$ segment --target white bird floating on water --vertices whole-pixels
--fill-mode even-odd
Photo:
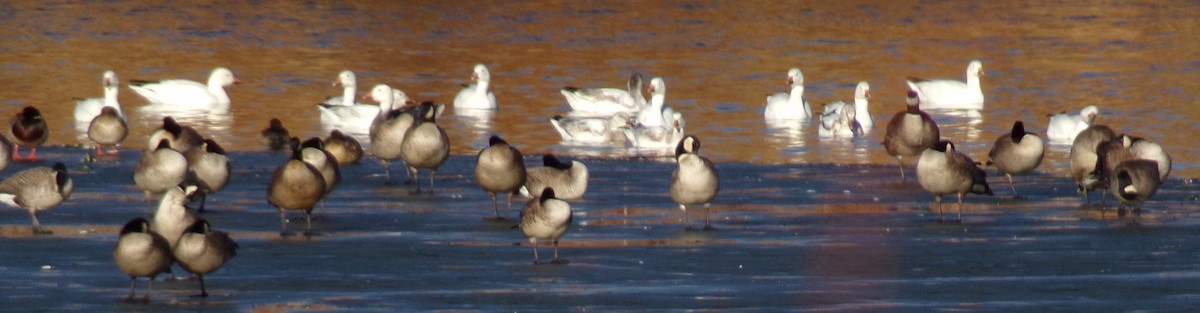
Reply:
[[[784,92],[768,95],[767,102],[764,112],[764,118],[767,120],[809,120],[812,116],[812,112],[810,107],[803,97],[804,85],[804,78],[802,73],[799,68],[793,68],[788,71],[787,78],[788,92]]]
[[[230,104],[230,99],[223,87],[240,83],[230,70],[222,67],[218,67],[212,71],[206,84],[184,79],[177,79],[158,81],[132,81],[130,88],[136,93],[149,101],[149,105],[140,110],[155,112],[186,111],[210,111],[227,112]]]
[[[1082,108],[1078,114],[1067,114],[1065,111],[1059,114],[1050,115],[1047,130],[1047,138],[1053,143],[1068,144],[1072,143],[1077,135],[1085,129],[1092,125],[1099,112],[1098,107],[1092,105]]]
[[[981,61],[974,60],[969,63],[966,73],[966,82],[953,79],[937,79],[925,80],[917,78],[908,78],[907,83],[911,89],[919,90],[921,109],[951,109],[982,110],[984,106],[984,96],[982,92],[980,78],[984,73]]]

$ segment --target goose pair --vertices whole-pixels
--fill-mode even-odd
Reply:
[[[818,135],[822,137],[860,137],[873,130],[873,119],[868,109],[870,94],[870,88],[868,82],[862,81],[855,86],[854,104],[850,104],[840,101],[826,104],[823,111]]]
[[[980,77],[984,75],[982,63],[978,60],[972,60],[968,65],[966,72],[966,82],[955,79],[937,79],[927,80],[916,78],[909,78],[906,82],[911,90],[919,90],[920,102],[927,109],[950,109],[983,110],[985,97],[982,92]]]
[[[162,126],[152,132],[148,139],[146,147],[151,150],[156,149],[161,141],[166,140],[171,148],[181,152],[186,152],[201,145],[204,141],[204,137],[194,128],[190,126],[180,124],[172,116],[167,116],[163,118]]]
[[[608,117],[586,117],[557,115],[550,119],[550,122],[565,143],[576,144],[608,144],[622,141],[626,138],[622,129],[629,126],[628,118],[619,114],[615,114]]]
[[[229,159],[225,151],[220,145],[210,138],[204,140],[201,146],[184,153],[188,166],[185,184],[192,185],[199,187],[198,194],[201,198],[201,202],[198,212],[204,212],[208,195],[221,191],[229,182],[231,170]]]
[[[148,101],[151,104],[141,109],[145,111],[167,112],[176,111],[188,111],[227,112],[231,101],[224,88],[231,85],[241,83],[229,69],[218,67],[212,71],[206,83],[201,83],[189,80],[177,79],[158,81],[132,80],[129,86],[134,92]]]
[[[124,119],[125,115],[118,101],[119,85],[119,81],[114,71],[108,70],[103,73],[101,81],[101,85],[103,89],[104,97],[95,98],[77,99],[74,111],[74,115],[76,123],[89,123],[97,116],[101,114],[102,107],[111,107]]]
[[[562,88],[560,92],[564,97],[574,113],[592,116],[611,116],[621,114],[633,114],[645,107],[647,102],[642,92],[643,84],[643,77],[638,73],[633,73],[627,83],[627,89],[613,88],[579,88],[570,86]]]
[[[417,190],[420,191],[419,174],[419,169],[430,169],[429,182],[429,187],[431,194],[434,189],[434,177],[439,167],[448,159],[450,148],[449,138],[444,129],[436,123],[436,106],[431,102],[423,102],[415,112],[413,123],[404,135],[403,141],[400,146],[400,155],[407,166],[411,177],[417,182]]]
[[[355,73],[347,70],[339,73],[338,78],[333,82],[333,86],[343,86],[343,95],[331,97],[316,106],[320,115],[320,122],[323,128],[332,130],[337,129],[352,133],[368,133],[372,123],[382,111],[386,111],[383,104],[379,105],[355,102],[355,96],[357,85]],[[401,108],[411,102],[406,93],[398,89],[392,89],[393,100],[386,105],[395,108]]]
[[[498,204],[497,193],[504,193],[507,198],[508,206],[511,211],[512,197],[526,181],[526,170],[521,152],[498,136],[493,135],[489,139],[489,146],[479,151],[476,159],[475,176],[477,185],[486,191],[493,202],[495,215],[490,219],[499,220],[505,219],[498,212]]]
[[[38,219],[38,214],[56,206],[69,198],[73,191],[73,182],[63,163],[56,163],[51,167],[37,167],[24,170],[11,175],[0,182],[0,202],[9,206],[23,208],[30,214],[32,223],[31,227],[33,234],[50,234],[51,232],[42,228]]]
[[[166,238],[154,231],[148,221],[143,218],[135,218],[122,227],[113,255],[114,261],[120,270],[131,277],[130,291],[125,300],[134,300],[137,277],[149,277],[148,285],[142,301],[148,301],[153,287],[153,282],[159,273],[169,272],[171,263],[177,262],[186,270],[196,275],[199,279],[201,292],[198,296],[207,297],[203,276],[216,270],[236,254],[236,249],[240,247],[224,232],[212,231],[208,222],[202,219],[194,222],[182,233],[174,249]]]

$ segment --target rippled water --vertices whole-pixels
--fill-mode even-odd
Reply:
[[[761,117],[766,94],[782,91],[786,69],[799,66],[805,73],[807,99],[815,104],[851,99],[854,83],[864,79],[872,85],[871,109],[879,125],[902,108],[905,76],[962,78],[968,60],[982,59],[987,106],[980,116],[934,112],[946,136],[978,160],[1017,118],[1041,133],[1050,114],[1098,104],[1103,124],[1162,143],[1175,160],[1174,177],[1197,176],[1197,80],[1197,4],[1144,1],[1013,3],[1004,1],[972,2],[797,3],[760,1],[726,2],[423,2],[249,1],[242,3],[59,2],[0,2],[0,114],[12,114],[27,104],[42,108],[52,128],[50,144],[72,146],[80,142],[71,114],[76,97],[100,97],[100,73],[112,68],[121,79],[206,78],[212,67],[227,66],[245,83],[227,89],[233,101],[230,113],[185,119],[238,154],[236,186],[219,200],[215,224],[245,241],[245,252],[210,280],[218,296],[205,302],[185,299],[190,283],[169,282],[159,304],[185,310],[199,306],[244,310],[330,309],[379,310],[450,308],[481,311],[572,307],[580,309],[701,308],[867,310],[996,309],[1005,311],[1061,306],[1082,310],[1186,307],[1196,299],[1196,248],[1185,240],[1198,229],[1191,213],[1196,192],[1189,180],[1171,180],[1153,203],[1155,213],[1136,224],[1080,209],[1066,175],[1065,147],[1052,146],[1040,172],[1017,186],[1030,192],[1023,200],[967,198],[972,209],[965,225],[934,225],[924,207],[930,198],[914,184],[892,183],[896,168],[879,145],[882,126],[865,138],[837,140],[818,139],[814,124],[780,129],[766,126]],[[382,187],[372,159],[346,171],[359,180],[335,192],[321,226],[328,233],[313,242],[278,241],[272,236],[276,221],[261,192],[280,155],[266,153],[258,133],[272,116],[282,119],[295,135],[314,136],[322,133],[314,103],[341,91],[329,85],[339,70],[355,70],[362,95],[373,84],[388,83],[419,99],[449,102],[476,62],[489,65],[500,109],[492,119],[444,118],[456,155],[443,171],[448,191],[430,198],[408,195],[404,187]],[[146,210],[125,179],[138,154],[99,164],[80,163],[84,150],[52,147],[46,155],[70,163],[80,186],[72,201],[48,213],[44,222],[64,228],[48,239],[13,235],[28,221],[20,210],[4,210],[5,234],[0,276],[28,284],[10,286],[5,300],[29,309],[141,310],[116,301],[126,285],[106,257],[117,225]],[[620,86],[632,71],[666,79],[668,103],[687,117],[687,131],[704,140],[704,154],[720,164],[724,185],[717,204],[720,232],[683,233],[663,187],[672,165],[655,160],[630,160],[628,149],[563,146],[546,119],[568,110],[557,88]],[[587,218],[564,239],[571,266],[531,268],[516,232],[477,220],[487,200],[471,183],[471,157],[492,133],[502,135],[529,155],[553,153],[581,156],[596,164],[588,198],[577,207]],[[119,99],[135,123],[125,147],[140,148],[161,116],[137,111],[145,102],[124,86]],[[66,302],[45,295],[46,290],[67,292]]]

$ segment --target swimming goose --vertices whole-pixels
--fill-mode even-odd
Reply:
[[[651,96],[649,104],[641,109],[636,116],[636,121],[635,125],[639,125],[647,127],[659,127],[667,125],[667,119],[670,115],[664,112],[667,108],[665,102],[665,95],[666,91],[665,82],[661,77],[654,77],[651,81],[649,88]]]
[[[1095,105],[1090,105],[1080,110],[1079,114],[1068,114],[1065,112],[1049,116],[1049,123],[1047,127],[1047,137],[1051,142],[1064,143],[1071,143],[1075,139],[1076,135],[1091,125],[1100,112]]]
[[[185,205],[188,196],[192,195],[199,189],[195,186],[191,186],[183,187],[175,186],[168,189],[164,194],[157,209],[153,215],[153,222],[150,229],[167,240],[169,247],[173,250],[177,245],[178,241],[188,227],[197,221],[198,217],[196,213],[188,209]]]
[[[0,182],[0,202],[13,207],[23,208],[27,210],[32,220],[32,234],[50,234],[50,231],[41,229],[37,214],[56,206],[70,197],[73,190],[73,183],[63,163],[56,163],[51,167],[36,167],[17,172]]]
[[[939,222],[944,221],[944,211],[941,200],[942,195],[949,194],[958,194],[958,209],[957,220],[961,222],[964,195],[968,193],[994,195],[986,181],[986,174],[970,157],[956,151],[954,145],[948,141],[943,140],[922,152],[917,165],[917,174],[918,180],[922,187],[933,194],[939,209]]]
[[[490,78],[490,73],[487,67],[482,64],[476,64],[473,70],[473,74],[471,79],[473,83],[466,85],[456,96],[453,103],[456,114],[461,114],[460,110],[493,110],[497,109],[497,103],[495,95],[489,90]]]
[[[1122,162],[1115,167],[1111,176],[1110,191],[1116,199],[1120,202],[1121,206],[1118,211],[1118,215],[1123,215],[1126,208],[1131,206],[1135,213],[1141,211],[1141,204],[1154,195],[1161,182],[1159,179],[1158,164],[1152,160],[1133,159]]]
[[[498,136],[494,135],[489,138],[489,146],[483,149],[477,154],[475,170],[476,183],[487,192],[493,203],[495,215],[492,219],[499,220],[504,219],[498,212],[498,204],[497,193],[505,193],[510,211],[512,195],[526,182],[526,170],[521,152]]]
[[[324,145],[320,138],[315,137],[307,140],[299,145],[301,152],[303,161],[311,165],[320,172],[325,183],[325,190],[324,195],[328,195],[339,185],[341,177],[339,168],[336,160],[329,152],[324,149]]]
[[[642,93],[643,79],[640,74],[635,73],[630,76],[626,89],[614,88],[580,88],[568,86],[560,90],[574,113],[591,114],[602,116],[608,116],[621,113],[636,113],[647,103]]]
[[[291,158],[274,172],[268,190],[268,202],[276,207],[280,214],[281,236],[288,236],[285,210],[301,210],[305,213],[306,226],[304,236],[311,236],[311,215],[313,208],[323,197],[326,190],[325,181],[320,171],[303,160],[302,148],[294,147]]]
[[[189,80],[177,79],[158,81],[147,81],[137,80],[131,81],[129,86],[133,91],[147,100],[151,105],[142,108],[142,110],[158,111],[190,111],[194,110],[211,111],[227,111],[230,104],[230,99],[223,87],[241,83],[229,69],[218,67],[212,71],[206,84]]]
[[[113,107],[122,119],[126,118],[118,101],[119,82],[114,71],[109,70],[104,72],[102,79],[102,85],[104,92],[104,97],[100,98],[96,98],[80,99],[76,101],[76,106],[74,112],[76,123],[89,123],[95,117],[100,114],[103,107]]]
[[[984,106],[984,96],[981,89],[980,78],[984,73],[981,61],[974,60],[969,63],[966,73],[966,83],[953,79],[942,79],[924,80],[917,78],[908,78],[907,83],[911,89],[916,89],[920,91],[921,103],[926,109],[957,109],[982,110]]]
[[[363,154],[363,149],[358,141],[352,137],[344,134],[339,130],[334,129],[330,133],[323,141],[325,150],[331,154],[339,165],[355,164],[360,160]]]
[[[1088,192],[1100,186],[1102,178],[1097,172],[1097,164],[1099,159],[1098,150],[1099,145],[1116,137],[1115,132],[1109,127],[1102,125],[1093,125],[1078,134],[1072,144],[1069,154],[1069,165],[1071,174],[1084,198],[1084,204],[1089,205]]]
[[[189,150],[185,155],[188,165],[187,184],[199,187],[198,195],[202,198],[198,212],[205,212],[205,204],[208,195],[221,191],[229,182],[231,170],[228,157],[224,149],[212,139],[205,139],[203,145],[196,149]]]
[[[10,126],[4,134],[6,139],[14,145],[12,153],[12,160],[37,160],[36,153],[37,147],[41,146],[47,139],[49,134],[49,129],[39,110],[29,105],[15,115],[10,122]],[[30,147],[31,151],[27,158],[20,157],[18,149],[22,146]]]
[[[352,71],[342,71],[332,86],[343,86],[343,95],[332,97],[317,105],[320,116],[320,124],[327,129],[339,129],[355,133],[365,133],[369,131],[369,125],[381,111],[378,105],[355,102],[356,77]]]
[[[853,106],[848,108],[850,105],[840,101],[830,103],[825,105],[824,114],[822,114],[822,125],[842,125],[843,127],[836,128],[826,127],[830,130],[840,130],[836,132],[830,132],[830,135],[841,132],[839,137],[845,137],[846,135],[861,136],[861,135],[854,135],[854,132],[847,132],[845,126],[857,124],[857,128],[860,128],[862,134],[869,133],[873,128],[873,118],[869,111],[870,86],[866,81],[861,81],[856,85]],[[852,118],[847,119],[843,117],[841,123],[837,122],[837,114],[831,115],[829,113],[840,113],[841,116],[852,116]],[[853,113],[845,112],[852,108]]]
[[[526,180],[520,191],[522,195],[532,198],[539,198],[541,190],[552,187],[556,192],[556,199],[571,200],[581,198],[586,192],[589,174],[586,166],[581,162],[577,161],[563,162],[553,155],[546,153],[543,157],[543,166],[527,169]]]
[[[653,126],[635,125],[622,128],[623,133],[629,146],[635,148],[642,148],[653,149],[664,148],[668,149],[676,146],[684,136],[683,121],[682,116],[680,112],[672,112],[667,124],[660,126]]]
[[[424,102],[415,113],[416,119],[405,135],[401,148],[401,156],[408,167],[408,171],[417,182],[417,190],[420,190],[419,176],[418,169],[430,169],[430,192],[433,193],[434,180],[438,167],[443,164],[448,157],[450,148],[450,144],[448,136],[444,129],[435,122],[436,109],[432,102]]]
[[[535,259],[533,264],[540,264],[537,251],[538,239],[550,240],[554,247],[554,255],[551,264],[567,264],[567,260],[559,258],[557,251],[559,240],[569,228],[573,217],[569,203],[556,198],[554,189],[548,187],[540,192],[540,196],[527,202],[520,215],[520,222],[518,226],[521,230],[523,235],[528,238],[533,247]]]
[[[172,117],[167,116],[163,118],[163,125],[158,129],[152,132],[149,138],[146,146],[149,151],[158,147],[159,142],[165,139],[169,142],[170,147],[180,152],[185,152],[199,146],[203,143],[204,138],[198,131],[191,127],[180,124]]]
[[[283,126],[281,121],[277,118],[272,118],[269,123],[269,127],[261,131],[261,135],[268,139],[268,146],[270,150],[275,151],[283,150],[288,147],[288,140],[290,137],[288,130]]]
[[[180,185],[187,178],[188,162],[185,156],[177,150],[171,148],[167,140],[161,140],[153,151],[145,154],[141,157],[135,169],[133,178],[136,186],[143,191],[147,202],[151,199],[152,194],[162,193]]]
[[[901,180],[905,179],[903,158],[907,156],[911,157],[920,155],[927,149],[937,143],[940,136],[939,129],[936,123],[928,114],[921,110],[919,96],[916,91],[910,90],[908,94],[906,111],[896,113],[888,123],[885,136],[882,143],[888,154],[897,158],[900,168]]]
[[[812,117],[811,109],[807,102],[803,97],[804,87],[804,78],[800,68],[793,68],[788,71],[786,83],[788,87],[788,92],[784,92],[768,95],[767,102],[764,112],[764,118],[768,120],[806,120]]]
[[[113,256],[114,261],[120,270],[129,276],[131,280],[130,292],[125,300],[133,300],[137,277],[145,277],[149,278],[147,289],[143,301],[148,301],[153,286],[153,282],[158,274],[168,272],[173,261],[172,252],[165,238],[158,234],[151,231],[149,222],[143,218],[136,218],[126,223],[121,230],[118,241],[114,249]]]
[[[826,104],[820,118],[821,122],[818,128],[818,135],[823,138],[838,137],[844,138],[859,137],[866,134],[856,118],[857,111],[843,102],[837,102]]]
[[[173,249],[173,255],[175,259],[183,269],[196,275],[199,281],[201,292],[198,297],[208,297],[204,282],[204,275],[211,273],[222,267],[224,263],[236,255],[236,251],[240,246],[233,241],[227,233],[211,230],[210,224],[205,219],[200,219],[187,228]]]
[[[96,143],[96,156],[115,155],[119,154],[117,145],[125,139],[128,134],[128,128],[126,122],[120,115],[118,111],[112,107],[102,107],[100,114],[91,120],[87,132],[88,138]],[[105,145],[113,147],[109,152],[105,152],[103,148]]]
[[[1023,121],[1016,121],[1013,125],[1011,132],[1000,136],[995,142],[988,155],[989,159],[986,164],[995,166],[1000,172],[1004,174],[1010,183],[1014,196],[1018,195],[1012,180],[1012,175],[1030,172],[1040,165],[1044,155],[1044,143],[1037,134],[1025,132]]]
[[[401,158],[401,149],[405,136],[409,129],[414,123],[415,119],[411,111],[392,108],[394,97],[392,88],[386,85],[381,84],[374,87],[371,94],[367,95],[367,99],[376,101],[380,103],[380,114],[373,122],[369,133],[371,144],[368,149],[382,164],[388,182],[391,183],[389,161]]]
[[[681,210],[685,212],[684,221],[686,229],[692,229],[687,217],[687,205],[705,205],[705,223],[704,230],[713,230],[709,222],[709,206],[719,189],[720,185],[717,173],[713,163],[708,159],[698,155],[700,144],[699,140],[694,136],[689,135],[679,142],[676,151],[677,168],[673,171],[669,194],[672,200],[678,204]]]
[[[628,118],[618,114],[607,117],[587,117],[567,116],[557,115],[550,119],[552,125],[562,138],[562,142],[574,144],[607,144],[624,140],[624,135],[621,129],[629,125]]]

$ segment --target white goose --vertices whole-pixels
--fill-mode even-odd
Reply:
[[[635,73],[630,76],[626,89],[614,88],[590,88],[584,89],[573,87],[565,87],[560,90],[574,113],[602,115],[606,116],[621,113],[636,113],[646,105],[646,100],[642,93],[643,79],[640,74]]]
[[[640,125],[646,127],[661,127],[666,126],[668,122],[667,118],[670,113],[664,114],[665,106],[665,97],[666,89],[664,80],[660,77],[654,77],[651,81],[649,88],[651,95],[649,104],[641,109],[636,116],[636,121],[635,125]]]
[[[206,84],[188,80],[178,79],[158,81],[132,81],[130,88],[136,93],[149,101],[151,105],[142,108],[142,110],[155,111],[227,111],[230,104],[230,99],[223,87],[240,83],[229,69],[218,67],[212,71]]]
[[[856,86],[854,104],[852,108],[844,102],[840,101],[826,104],[821,119],[821,127],[818,132],[821,137],[847,137],[860,136],[871,131],[873,127],[873,119],[868,108],[868,100],[870,96],[869,85],[866,81],[862,81]]]
[[[354,87],[347,87],[341,97],[332,97],[342,99],[341,105],[330,105],[326,103],[318,104],[317,108],[320,113],[320,122],[323,129],[332,131],[336,129],[351,134],[368,134],[372,123],[381,112],[389,109],[380,105],[360,103],[354,103]],[[411,99],[402,91],[398,89],[392,89],[393,96],[390,109],[399,109],[412,103]],[[354,74],[345,70],[339,77],[339,81],[344,85],[349,84],[354,86]]]
[[[77,100],[74,115],[77,123],[90,123],[92,119],[99,115],[103,107],[113,107],[121,118],[125,120],[125,115],[118,101],[118,96],[119,82],[114,71],[108,70],[103,73],[102,80],[102,86],[104,90],[104,98],[95,98],[81,99]]]
[[[920,101],[922,109],[953,109],[982,110],[984,105],[984,96],[981,89],[980,76],[985,75],[980,61],[974,60],[969,63],[966,73],[966,82],[950,79],[940,79],[924,80],[916,78],[910,78],[906,81],[911,88],[919,90],[921,97]]]
[[[490,82],[490,73],[486,66],[482,64],[477,64],[474,68],[472,79],[473,83],[466,85],[456,96],[453,103],[456,114],[461,114],[459,110],[494,110],[498,107],[495,95],[488,89]]]
[[[767,104],[764,111],[764,118],[768,120],[806,120],[812,117],[812,112],[810,106],[803,98],[804,84],[804,80],[803,75],[799,68],[793,68],[788,71],[787,84],[790,91],[768,95],[767,100]]]
[[[1069,114],[1065,112],[1053,115],[1049,117],[1049,123],[1047,127],[1047,136],[1050,141],[1054,143],[1070,144],[1080,132],[1092,125],[1094,119],[1098,116],[1099,112],[1098,107],[1091,105],[1080,110],[1079,114],[1075,115]]]
[[[565,116],[558,115],[550,119],[552,125],[558,132],[562,138],[562,142],[574,144],[605,144],[623,141],[625,137],[621,129],[629,126],[629,122],[627,118],[621,115],[613,115],[609,117],[583,117]]]
[[[630,147],[636,148],[653,149],[665,149],[674,148],[677,144],[684,136],[684,127],[685,123],[680,112],[671,112],[671,118],[667,120],[670,126],[654,126],[636,125],[624,128],[623,132]]]

